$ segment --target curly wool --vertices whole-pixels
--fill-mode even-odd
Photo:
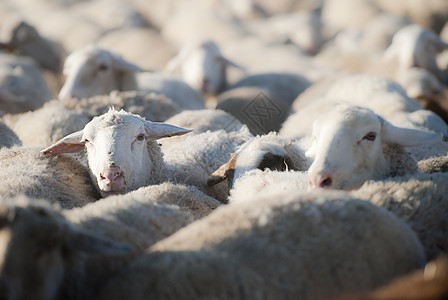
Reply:
[[[448,173],[435,173],[431,174],[419,173],[415,173],[399,177],[395,177],[380,181],[375,181],[371,180],[366,182],[357,190],[350,192],[356,197],[367,200],[377,205],[387,209],[406,221],[416,232],[425,248],[426,255],[429,259],[433,258],[442,252],[448,252],[448,233],[445,228],[448,228],[448,200],[446,195],[448,195]]]
[[[45,155],[40,152],[42,149],[38,147],[15,146],[11,148],[2,148],[0,151],[0,176],[2,179],[0,182],[0,196],[3,198],[8,198],[23,194],[35,198],[42,198],[52,203],[58,203],[63,208],[67,209],[82,206],[86,204],[97,200],[99,197],[90,180],[89,172],[86,166],[73,156],[69,155]]]

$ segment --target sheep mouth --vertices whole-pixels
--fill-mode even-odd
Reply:
[[[110,178],[106,177],[100,175],[100,177],[98,181],[98,185],[99,189],[102,194],[104,193],[109,195],[112,194],[121,194],[126,192],[127,191],[126,182],[124,177],[123,174],[118,175],[120,176],[115,176],[112,181]]]

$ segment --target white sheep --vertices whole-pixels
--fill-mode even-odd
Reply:
[[[220,205],[219,201],[203,193],[194,187],[185,185],[169,183],[149,186],[121,195],[116,195],[107,197],[79,208],[70,209],[63,212],[67,219],[81,227],[97,233],[102,236],[131,245],[136,249],[142,251],[156,242],[170,235],[188,224],[209,214]]]
[[[417,67],[425,69],[432,73],[443,83],[448,83],[448,79],[445,73],[441,70],[437,64],[437,54],[443,50],[448,48],[448,44],[442,41],[436,33],[417,24],[411,24],[400,29],[394,36],[391,44],[384,54],[386,61],[391,61],[397,58],[401,72],[406,73],[409,68],[413,67]]]
[[[143,71],[140,67],[127,61],[121,57],[111,52],[92,45],[89,45],[71,53],[67,58],[64,65],[64,73],[67,77],[63,87],[61,89],[59,95],[59,100],[66,100],[72,98],[87,98],[91,96],[109,94],[112,90],[126,91],[138,89],[149,92],[156,92],[164,94],[184,109],[200,109],[205,108],[204,101],[201,95],[184,82],[167,76],[161,73],[152,74],[148,72],[137,73]]]
[[[9,113],[17,113],[24,112],[35,109],[42,106],[45,102],[53,99],[53,95],[44,78],[42,73],[35,62],[30,58],[10,54],[0,53],[0,91],[0,101],[0,110]]]
[[[15,145],[21,146],[22,144],[21,140],[19,138],[15,132],[9,127],[2,122],[0,122],[0,148],[5,147],[9,148]]]
[[[93,232],[74,225],[63,216],[59,207],[50,204],[46,201],[21,196],[16,198],[0,198],[0,218],[1,222],[0,235],[2,255],[0,262],[1,267],[0,276],[2,283],[0,294],[3,298],[28,299],[44,300],[49,299],[66,299],[70,300],[93,299],[97,290],[110,278],[121,270],[136,254],[131,253],[132,248],[128,245],[104,238]]]
[[[208,216],[185,227],[166,239],[150,247],[144,255],[131,263],[129,267],[106,285],[98,299],[146,299],[150,298],[183,299],[328,299],[346,292],[366,291],[384,284],[396,277],[407,273],[416,268],[423,266],[425,259],[421,244],[413,231],[401,220],[389,212],[366,201],[359,200],[337,192],[324,192],[315,193],[275,193],[267,195],[258,195],[246,203],[235,204],[221,207]]]
[[[85,205],[98,199],[99,195],[96,191],[89,178],[89,172],[82,162],[75,158],[67,155],[53,156],[45,155],[41,153],[41,147],[14,146],[10,148],[0,148],[0,172],[2,179],[0,183],[0,192],[1,198],[8,198],[23,194],[35,198],[43,198],[52,203],[59,203],[62,208],[71,208]]]
[[[167,63],[167,72],[174,74],[179,73],[180,77],[191,86],[202,93],[205,97],[215,96],[224,90],[228,86],[227,77],[227,67],[231,66],[242,69],[242,67],[225,57],[216,43],[210,39],[201,39],[201,40],[190,43],[182,47],[178,54]]]
[[[166,152],[163,157],[157,140],[161,138],[184,134],[192,131],[165,123],[160,123],[148,121],[141,117],[122,110],[118,111],[111,109],[106,113],[93,119],[81,130],[71,134],[43,150],[45,154],[73,153],[86,149],[91,178],[93,183],[103,196],[131,191],[150,184],[155,184],[166,181],[172,181],[196,186],[202,190],[207,192],[206,180],[209,174],[230,158],[230,153],[251,136],[246,127],[240,131],[227,133],[223,130],[212,132],[207,132],[185,139],[183,143]]]
[[[350,190],[358,187],[365,181],[369,179],[379,179],[416,172],[417,164],[414,158],[406,152],[405,147],[413,147],[437,142],[441,140],[441,134],[425,131],[394,126],[368,108],[354,105],[342,102],[337,105],[333,106],[332,110],[323,114],[314,122],[311,147],[307,150],[306,155],[314,159],[308,171],[311,188],[322,187]]]
[[[256,169],[263,170],[267,169],[271,170],[286,171],[292,170],[305,171],[309,168],[311,161],[305,156],[305,152],[300,144],[295,141],[280,136],[273,132],[266,135],[254,137],[238,147],[238,148],[232,155],[229,161],[224,164],[211,174],[207,181],[208,186],[212,186],[222,181],[227,180],[229,190],[232,189],[236,181],[250,171]]]

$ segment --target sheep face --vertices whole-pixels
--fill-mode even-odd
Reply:
[[[83,130],[71,134],[42,152],[47,153],[53,153],[76,152],[86,148],[91,178],[103,197],[113,194],[131,191],[150,184],[154,173],[154,165],[159,162],[153,161],[147,148],[154,147],[159,151],[155,139],[164,137],[184,134],[191,131],[182,128],[162,123],[154,123],[124,111],[118,111],[111,109],[109,112],[95,118],[85,126]]]
[[[114,90],[124,90],[124,81],[126,76],[133,76],[134,72],[141,71],[140,68],[105,50],[90,46],[88,46],[70,54],[65,61],[63,73],[67,78],[59,94],[59,100],[68,100],[72,98],[86,98],[97,95],[107,94]]]
[[[358,187],[365,181],[369,179],[378,179],[384,177],[389,172],[388,163],[383,151],[386,144],[395,144],[408,147],[432,143],[440,140],[442,136],[438,134],[396,127],[386,121],[367,108],[340,103],[335,109],[323,115],[314,122],[313,129],[313,142],[306,155],[315,159],[308,170],[310,188],[328,188],[350,190]]]
[[[36,300],[55,299],[61,285],[67,272],[67,268],[73,265],[73,260],[77,258],[75,252],[93,253],[97,254],[101,253],[115,255],[126,254],[132,251],[130,247],[120,243],[116,243],[75,227],[59,214],[58,210],[51,207],[46,201],[19,197],[11,200],[1,199],[0,204],[0,299],[32,299]]]
[[[222,55],[219,48],[216,43],[210,40],[206,40],[194,45],[188,45],[180,51],[179,55],[169,62],[167,66],[168,70],[174,71],[176,68],[180,68],[183,79],[191,86],[205,95],[210,96],[216,95],[224,89],[227,82],[226,75],[226,68],[228,64],[238,68],[242,68],[241,67],[227,59]]]

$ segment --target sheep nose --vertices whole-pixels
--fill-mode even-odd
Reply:
[[[316,176],[309,181],[310,186],[312,189],[321,188],[327,188],[331,187],[332,183],[332,177],[329,175],[319,175],[317,176]]]
[[[103,180],[109,183],[114,183],[118,181],[123,175],[123,171],[118,167],[113,165],[109,167],[108,170],[101,172],[100,175],[101,180]]]

